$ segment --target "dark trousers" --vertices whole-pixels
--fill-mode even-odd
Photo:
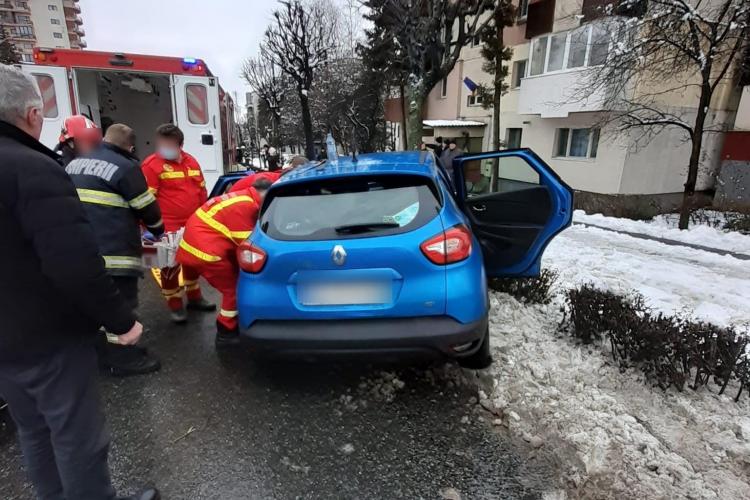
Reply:
[[[71,345],[32,362],[0,363],[0,396],[7,401],[11,415],[16,423],[25,465],[38,497],[43,500],[110,500],[115,498],[108,465],[109,436],[106,428],[97,387],[97,365],[96,354],[92,345]]]
[[[118,363],[131,358],[136,351],[140,355],[140,351],[137,351],[131,346],[125,346],[109,342],[105,333],[102,333],[97,340],[96,345],[96,350],[99,357],[100,363],[106,367],[114,363]],[[138,306],[138,291],[139,278],[135,276],[111,276],[121,295],[134,312]]]

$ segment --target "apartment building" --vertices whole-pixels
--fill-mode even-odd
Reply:
[[[82,49],[86,47],[86,43],[83,39],[85,32],[82,25],[81,9],[77,0],[0,0],[0,24],[5,28],[6,34],[21,54],[23,61],[32,62],[33,47],[37,46],[42,47]]]
[[[504,32],[505,42],[514,48],[509,77],[510,90],[502,97],[501,136],[507,147],[529,147],[542,157],[575,189],[604,194],[657,194],[682,192],[691,147],[680,130],[667,129],[647,142],[635,131],[624,133],[613,128],[602,130],[598,127],[605,104],[603,96],[593,95],[579,98],[579,84],[586,69],[602,64],[610,49],[608,32],[596,17],[601,0],[524,0],[519,0],[517,24]],[[492,110],[483,108],[481,98],[464,83],[466,79],[479,84],[491,84],[492,76],[482,71],[481,40],[475,40],[463,49],[461,59],[446,79],[431,91],[425,113],[425,138],[427,142],[438,136],[457,138],[460,145],[471,151],[492,150]],[[711,189],[720,161],[722,134],[708,134],[697,189]],[[734,116],[730,97],[724,96],[713,105],[709,116],[713,124],[729,123]],[[696,100],[687,95],[674,97],[670,105],[695,117]]]

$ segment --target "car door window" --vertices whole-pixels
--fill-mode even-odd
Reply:
[[[468,198],[494,193],[504,193],[528,189],[540,185],[540,176],[525,159],[517,156],[507,156],[500,158],[468,161],[463,163],[463,173],[465,192]]]

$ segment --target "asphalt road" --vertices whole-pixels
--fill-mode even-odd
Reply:
[[[193,314],[187,326],[171,325],[153,283],[143,281],[141,314],[148,329],[145,345],[161,356],[164,366],[159,374],[129,379],[102,378],[103,395],[113,438],[111,465],[117,487],[123,492],[143,483],[157,484],[166,499],[273,499],[320,498],[351,499],[441,498],[459,491],[462,499],[537,499],[554,484],[550,459],[490,427],[490,418],[474,403],[475,390],[461,382],[456,367],[411,368],[404,366],[371,366],[364,362],[289,362],[259,361],[243,351],[217,354],[213,346],[213,315]],[[25,482],[15,436],[0,423],[0,499],[32,499],[30,486]]]

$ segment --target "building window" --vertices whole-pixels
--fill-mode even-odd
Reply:
[[[53,18],[51,19],[50,20],[51,24],[56,25],[60,25],[61,23],[59,19]]]
[[[512,75],[512,88],[517,88],[521,86],[521,80],[526,76],[527,60],[521,60],[513,62]]]
[[[16,32],[19,37],[24,38],[33,38],[34,34],[33,30],[31,26],[20,26],[16,28]]]
[[[58,11],[58,7],[57,5],[49,4],[48,6],[48,10],[51,11]]]
[[[29,2],[23,1],[17,1],[16,4],[17,7],[21,9],[28,10],[29,10],[28,3]]]
[[[506,131],[506,147],[509,149],[515,149],[521,147],[522,133],[522,128],[508,128]]]
[[[468,96],[467,103],[468,106],[481,106],[483,102],[483,100],[482,96],[477,93],[473,93]]]
[[[185,86],[186,92],[186,99],[188,120],[191,124],[200,125],[206,125],[209,121],[207,89],[204,85],[196,84],[189,84]]]
[[[59,113],[56,98],[56,92],[53,79],[50,75],[34,74],[43,102],[43,114],[44,118],[57,118]]]
[[[557,129],[554,157],[560,157],[583,158],[596,158],[598,152],[598,148],[600,133],[600,129],[596,128],[578,128],[574,129],[564,128]]]
[[[532,41],[530,76],[538,75],[543,73],[545,69],[545,60],[547,49],[548,36],[545,36]]]
[[[62,33],[56,32],[54,32],[53,35],[53,37],[58,39],[62,39],[63,37]]]
[[[440,94],[441,98],[446,98],[447,96],[448,80],[446,76],[442,81],[441,84],[441,92]]]
[[[21,24],[31,24],[31,19],[29,16],[25,15],[16,15],[16,23]]]
[[[613,38],[613,34],[606,24],[588,25],[571,31],[547,35],[532,40],[530,71],[531,76],[557,71],[604,64],[607,58]]]
[[[526,19],[528,15],[529,0],[521,0],[519,1],[518,12],[518,18],[521,19]]]
[[[472,48],[483,45],[482,44],[482,42],[481,35],[477,33],[472,36],[470,44]]]

